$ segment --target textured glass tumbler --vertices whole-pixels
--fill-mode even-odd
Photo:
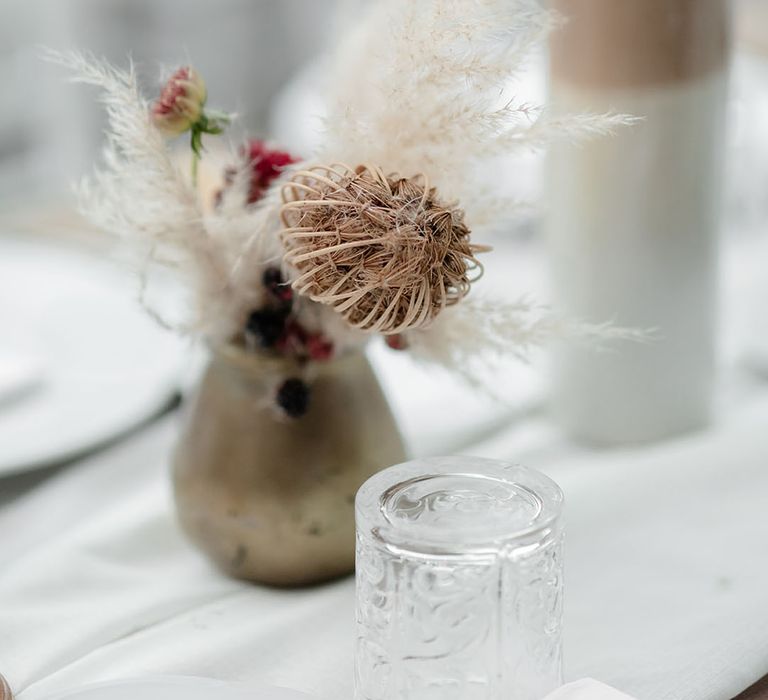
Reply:
[[[356,497],[357,565],[355,700],[539,700],[561,684],[562,548],[561,514],[563,495],[558,486],[545,475],[516,465],[468,457],[442,457],[414,461],[392,467],[368,479]]]

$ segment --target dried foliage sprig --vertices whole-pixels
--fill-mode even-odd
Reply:
[[[235,276],[244,238],[253,236],[254,226],[265,225],[263,221],[253,222],[258,214],[243,207],[227,209],[226,214],[205,214],[197,188],[181,171],[167,144],[168,133],[154,108],[141,94],[134,64],[124,71],[88,53],[48,51],[43,54],[46,59],[70,69],[73,81],[95,86],[101,89],[100,101],[104,104],[109,124],[102,166],[77,186],[80,209],[84,215],[100,228],[130,240],[138,261],[141,302],[159,322],[180,332],[201,334],[215,340],[231,337],[243,322],[250,293],[237,286]],[[144,298],[148,277],[157,265],[170,267],[195,297],[187,318],[167,320]],[[174,132],[190,127],[199,116],[188,103],[189,113],[175,116],[180,120]],[[264,219],[275,222],[278,217],[266,215]]]
[[[481,298],[468,298],[464,303],[448,310],[430,326],[428,331],[415,330],[407,334],[403,344],[415,358],[444,368],[460,376],[474,386],[486,389],[492,384],[494,373],[511,355],[524,362],[528,362],[535,351],[556,340],[585,343],[595,351],[614,349],[617,342],[646,342],[654,336],[650,331],[622,327],[607,323],[590,323],[567,317],[545,306],[526,298],[511,302]]]
[[[90,55],[74,52],[49,52],[45,57],[70,69],[73,75],[71,80],[99,87],[109,123],[109,129],[103,157],[104,165],[90,178],[84,179],[78,187],[79,203],[84,214],[102,229],[130,238],[137,249],[143,291],[149,270],[154,262],[176,267],[181,275],[193,278],[200,308],[199,321],[217,314],[210,309],[226,307],[226,268],[225,251],[212,238],[204,227],[197,194],[193,186],[182,176],[171,157],[163,135],[150,118],[150,106],[141,94],[134,65],[123,71]],[[186,324],[166,323],[186,329]]]

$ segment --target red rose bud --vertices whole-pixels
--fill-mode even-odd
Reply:
[[[243,155],[247,159],[251,169],[251,178],[248,196],[248,203],[251,204],[259,200],[273,180],[279,177],[285,167],[299,160],[287,152],[268,148],[263,141],[252,139],[242,149]]]
[[[321,334],[311,334],[306,339],[306,346],[310,359],[318,361],[325,361],[330,359],[333,355],[334,347],[332,343]]]
[[[406,350],[408,347],[408,343],[406,337],[402,334],[391,334],[384,337],[386,345],[390,348],[396,350]]]
[[[163,134],[170,137],[177,136],[193,128],[203,117],[203,107],[207,98],[207,92],[205,83],[199,74],[190,67],[182,67],[175,72],[166,83],[157,101],[153,104],[151,112],[153,123]]]

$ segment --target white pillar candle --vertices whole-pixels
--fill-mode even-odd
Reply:
[[[566,112],[623,112],[643,118],[642,122],[581,146],[562,144],[552,149],[548,170],[550,203],[547,225],[556,305],[580,319],[656,330],[654,341],[642,344],[623,344],[613,352],[599,353],[586,347],[562,346],[554,352],[553,412],[574,437],[605,443],[650,441],[702,426],[709,420],[715,367],[717,243],[727,81],[728,0],[554,0],[555,7],[570,20],[553,38],[551,49],[551,92],[554,108]]]

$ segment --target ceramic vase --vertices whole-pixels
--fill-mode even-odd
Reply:
[[[403,460],[406,453],[391,410],[365,355],[356,351],[325,363],[315,363],[308,413],[292,420],[278,415],[273,400],[277,377],[299,376],[302,368],[291,360],[264,357],[232,346],[213,351],[210,363],[191,402],[173,462],[173,485],[179,521],[186,534],[220,569],[234,577],[279,586],[294,586],[315,583],[350,573],[354,567],[355,540],[354,499],[358,487],[376,471]]]

